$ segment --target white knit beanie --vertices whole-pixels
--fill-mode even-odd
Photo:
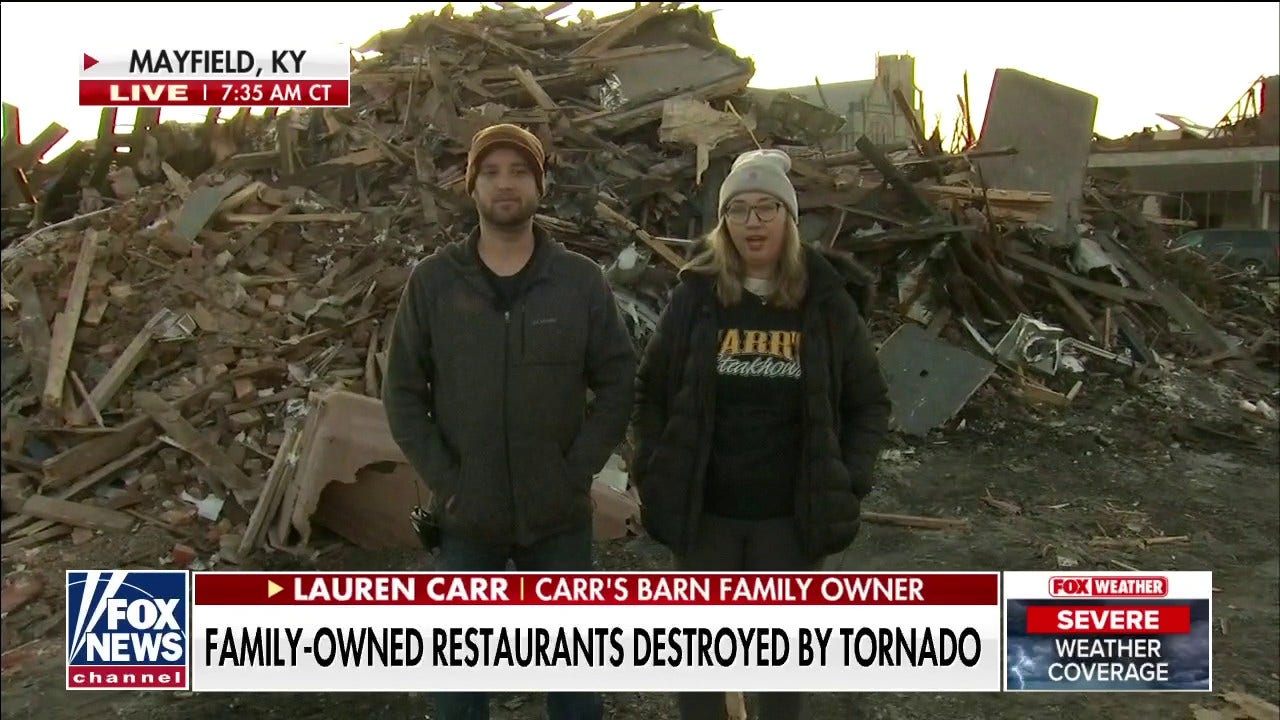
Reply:
[[[793,220],[798,219],[798,202],[796,192],[787,174],[791,167],[791,158],[783,151],[771,148],[745,152],[737,158],[720,189],[719,198],[719,210],[721,214],[734,197],[745,192],[763,192],[775,197],[784,204]]]

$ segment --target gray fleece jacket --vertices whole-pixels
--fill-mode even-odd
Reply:
[[[382,396],[394,439],[431,490],[442,530],[495,545],[527,544],[591,521],[590,483],[626,433],[632,406],[636,354],[613,296],[597,264],[541,233],[523,290],[505,310],[486,279],[476,251],[478,232],[466,240],[445,245],[414,267],[394,319]],[[589,407],[587,389],[594,395]]]

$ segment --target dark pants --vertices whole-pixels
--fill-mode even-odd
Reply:
[[[819,570],[823,558],[810,558],[802,551],[794,522],[791,518],[762,521],[744,521],[702,515],[698,535],[690,552],[685,556],[675,558],[678,570],[693,572],[715,571],[786,572]],[[806,695],[802,693],[759,693],[757,710],[752,716],[761,720],[799,720],[805,717]],[[725,692],[712,693],[680,693],[678,699],[681,720],[724,720],[726,716]],[[746,688],[726,688],[729,692]]]
[[[437,570],[449,572],[499,572],[505,570],[509,558],[520,572],[580,572],[592,570],[592,529],[589,523],[580,529],[546,539],[527,547],[495,547],[478,544],[447,534],[443,536],[436,564]],[[600,720],[603,716],[603,699],[598,693],[548,693],[546,698],[547,720]],[[486,720],[490,717],[487,693],[454,692],[437,694],[435,698],[436,715],[439,720]]]

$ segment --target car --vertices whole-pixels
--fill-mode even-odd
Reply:
[[[1172,243],[1171,250],[1189,249],[1235,270],[1251,274],[1280,275],[1280,231],[1241,229],[1200,229],[1183,234]]]

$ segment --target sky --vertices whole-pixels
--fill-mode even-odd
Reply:
[[[916,84],[923,94],[927,132],[940,123],[944,139],[953,133],[964,73],[968,71],[974,126],[979,128],[995,69],[1015,68],[1099,97],[1095,131],[1116,138],[1155,125],[1171,127],[1155,113],[1178,114],[1205,125],[1214,125],[1260,76],[1280,73],[1280,3],[838,3],[698,3],[702,9],[713,11],[719,40],[755,62],[754,88],[775,88],[873,78],[876,55],[909,54],[916,58]],[[402,27],[413,14],[439,9],[444,3],[346,3],[293,5],[270,3],[182,3],[163,6],[138,3],[0,3],[5,39],[0,45],[0,97],[20,109],[23,143],[54,121],[71,131],[46,159],[76,140],[95,136],[100,109],[78,107],[76,77],[83,52],[117,52],[134,47],[279,47],[342,43],[357,46],[381,30]],[[602,16],[632,7],[633,3],[576,3],[558,16],[571,17],[584,8]],[[162,120],[202,119],[203,110],[165,111]],[[456,14],[471,14],[484,3],[454,3]]]

